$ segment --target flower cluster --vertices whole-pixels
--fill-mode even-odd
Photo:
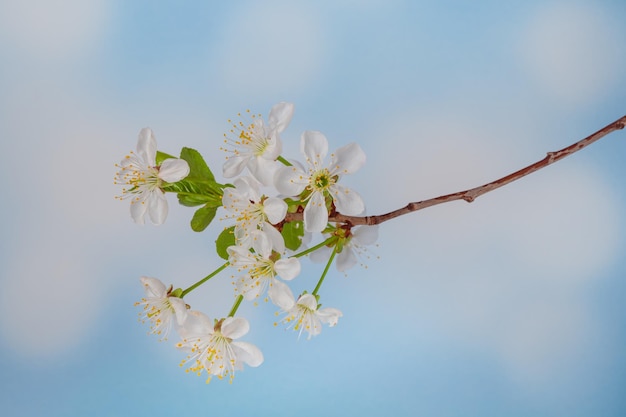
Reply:
[[[282,137],[293,116],[294,104],[281,102],[272,107],[267,120],[248,111],[241,121],[231,122],[232,128],[225,136],[222,149],[228,153],[221,173],[232,183],[219,184],[199,152],[184,147],[179,159],[157,151],[153,133],[148,127],[140,132],[136,155],[132,153],[119,164],[116,182],[124,185],[122,199],[131,195],[131,214],[136,223],[142,223],[146,212],[154,224],[162,224],[167,214],[166,192],[175,192],[182,206],[199,206],[190,224],[193,230],[202,231],[211,223],[220,207],[225,211],[220,220],[228,223],[216,240],[216,253],[226,261],[222,266],[187,289],[167,287],[156,278],[141,277],[147,295],[135,305],[142,306],[141,321],[150,321],[152,332],[166,339],[173,327],[181,338],[176,347],[190,352],[181,365],[188,364],[187,371],[232,380],[236,370],[241,370],[244,364],[255,367],[263,363],[263,355],[255,345],[235,340],[245,335],[251,327],[245,318],[235,316],[242,301],[264,299],[276,306],[281,323],[298,334],[307,333],[308,339],[319,334],[324,324],[334,327],[343,313],[335,308],[321,308],[319,291],[332,262],[340,272],[353,267],[364,247],[377,241],[378,230],[372,226],[353,226],[345,217],[363,215],[365,205],[359,193],[341,184],[343,176],[355,173],[366,163],[366,155],[358,144],[350,143],[329,154],[328,139],[319,131],[304,131],[299,138],[303,163],[282,157]],[[183,300],[186,295],[225,269],[229,269],[234,290],[233,308],[224,318],[211,320],[203,313],[191,309]],[[301,258],[308,255],[315,261],[327,262],[315,288],[295,296],[289,286],[302,272]],[[322,240],[313,245],[317,235]]]

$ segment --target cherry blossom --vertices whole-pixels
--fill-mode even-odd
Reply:
[[[145,291],[145,295],[140,301],[135,303],[135,306],[143,306],[143,311],[139,314],[142,322],[147,320],[151,322],[151,333],[160,335],[162,340],[166,340],[172,327],[179,327],[183,325],[187,316],[187,312],[186,305],[182,299],[172,295],[171,294],[172,287],[167,288],[161,281],[156,278],[148,277],[141,277],[140,279]]]
[[[293,103],[280,102],[272,107],[266,124],[261,117],[254,115],[249,123],[241,121],[234,124],[229,134],[237,136],[232,140],[225,134],[225,143],[234,147],[233,150],[222,148],[232,153],[227,159],[223,167],[223,174],[227,179],[239,175],[246,166],[251,174],[264,185],[271,185],[276,167],[275,162],[282,152],[282,143],[279,135],[288,125],[293,115],[294,107]]]
[[[246,342],[235,341],[249,332],[249,323],[245,318],[237,317],[229,317],[213,322],[203,313],[196,311],[190,311],[185,325],[180,332],[183,339],[175,346],[190,352],[189,356],[182,362],[181,366],[190,361],[191,365],[186,372],[194,372],[201,376],[203,370],[208,374],[208,383],[213,375],[221,379],[228,375],[232,383],[236,370],[242,370],[245,364],[254,367],[261,365],[264,360],[262,352],[254,345]]]
[[[335,153],[331,154],[331,163],[325,167],[323,161],[328,152],[328,142],[326,138],[321,132],[313,131],[306,131],[302,134],[300,150],[306,159],[308,167],[307,171],[296,165],[280,167],[275,175],[274,183],[277,190],[287,196],[295,196],[301,194],[304,190],[304,197],[307,201],[304,211],[305,231],[310,232],[321,232],[326,226],[328,222],[328,211],[326,198],[330,197],[336,208],[341,213],[347,215],[357,215],[362,213],[365,207],[360,195],[350,189],[337,184],[342,175],[351,174],[355,172],[365,164],[366,158],[365,154],[358,144],[352,143],[338,149]]]
[[[168,204],[162,187],[163,183],[173,183],[181,180],[189,174],[189,165],[185,160],[174,158],[165,159],[158,167],[156,163],[157,144],[151,128],[145,128],[140,131],[137,144],[137,152],[126,156],[117,167],[121,169],[116,173],[115,183],[124,186],[120,199],[131,198],[131,215],[134,221],[139,224],[144,224],[144,217],[147,212],[153,224],[161,224],[165,221],[168,211]]]

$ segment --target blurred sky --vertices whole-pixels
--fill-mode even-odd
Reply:
[[[229,118],[246,109],[266,115],[279,100],[296,103],[295,116],[283,136],[286,157],[298,158],[299,136],[306,128],[325,132],[333,149],[356,140],[367,152],[368,164],[345,181],[364,196],[369,214],[380,214],[418,200],[468,188],[503,176],[583,137],[626,114],[626,3],[622,0],[566,1],[275,1],[212,1],[0,0],[0,172],[5,179],[0,218],[0,404],[5,416],[152,416],[169,415],[264,416],[376,416],[622,416],[626,414],[626,258],[626,190],[626,132],[615,133],[579,153],[472,203],[454,202],[383,223],[378,247],[372,247],[366,269],[355,266],[346,276],[333,269],[321,290],[321,303],[344,311],[339,324],[309,341],[273,326],[275,309],[268,304],[240,308],[253,327],[245,339],[263,349],[265,364],[238,372],[233,384],[188,375],[177,366],[184,355],[169,342],[157,342],[138,321],[134,302],[144,294],[137,278],[144,274],[184,288],[222,264],[212,243],[224,224],[214,224],[204,233],[193,233],[187,225],[194,211],[170,201],[170,214],[164,226],[137,226],[130,219],[128,201],[115,201],[114,164],[135,147],[138,130],[150,125],[163,152],[176,153],[185,145],[199,150],[219,177],[224,156],[218,149]],[[227,314],[232,299],[228,273],[187,296],[187,303],[213,317]],[[311,289],[323,268],[306,260],[298,285]]]

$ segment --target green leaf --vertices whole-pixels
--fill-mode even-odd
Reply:
[[[218,208],[206,205],[198,210],[197,209],[191,221],[191,227],[193,231],[200,232],[205,230],[207,226],[211,223],[215,216]]]
[[[186,161],[190,168],[190,172],[187,178],[194,179],[198,179],[207,180],[211,182],[215,182],[214,176],[206,163],[200,153],[196,150],[191,148],[183,147],[181,151],[180,158]]]
[[[303,221],[295,221],[284,224],[281,232],[285,242],[285,246],[289,249],[294,251],[298,249],[302,242],[302,238],[304,235],[304,228]]]
[[[227,247],[235,245],[234,226],[228,228],[223,230],[218,237],[216,241],[216,245],[217,253],[222,259],[228,260],[229,256],[227,251]]]
[[[157,150],[155,161],[157,166],[160,166],[164,160],[172,158],[176,158],[173,156],[168,154]]]
[[[178,194],[179,203],[185,206],[192,207],[202,205],[209,205],[213,207],[219,207],[222,205],[221,198],[223,191],[223,186],[212,181],[206,180],[194,180],[187,177],[175,183],[163,184],[163,190],[167,192],[174,192]]]

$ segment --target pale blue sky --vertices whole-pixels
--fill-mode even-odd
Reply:
[[[303,416],[384,415],[407,416],[622,416],[626,411],[626,308],[626,223],[626,132],[618,132],[570,158],[469,204],[456,201],[384,223],[367,269],[356,267],[345,276],[332,270],[320,292],[324,306],[340,308],[344,315],[338,324],[310,341],[273,326],[275,309],[268,304],[240,308],[253,327],[245,339],[263,349],[265,364],[238,372],[233,384],[188,375],[177,366],[184,355],[169,342],[157,342],[138,321],[134,302],[143,295],[138,277],[146,274],[184,288],[222,264],[212,247],[222,223],[196,234],[187,227],[193,211],[170,200],[170,214],[164,226],[138,226],[131,222],[127,202],[115,201],[114,164],[135,146],[138,130],[150,125],[163,152],[176,153],[184,146],[199,149],[219,177],[224,154],[218,150],[229,119],[245,109],[266,115],[277,101],[295,102],[295,117],[283,135],[285,156],[297,158],[300,133],[308,128],[325,132],[333,149],[356,140],[369,157],[365,167],[345,181],[363,195],[369,214],[380,214],[415,201],[479,185],[527,165],[626,114],[625,2],[621,1],[310,1],[168,2],[158,1],[4,0],[0,2],[0,171],[5,179],[1,209],[0,296],[0,404],[6,416],[298,415]],[[228,273],[188,296],[187,303],[213,317],[227,314],[232,299]],[[295,288],[314,286],[323,266],[306,261]]]

